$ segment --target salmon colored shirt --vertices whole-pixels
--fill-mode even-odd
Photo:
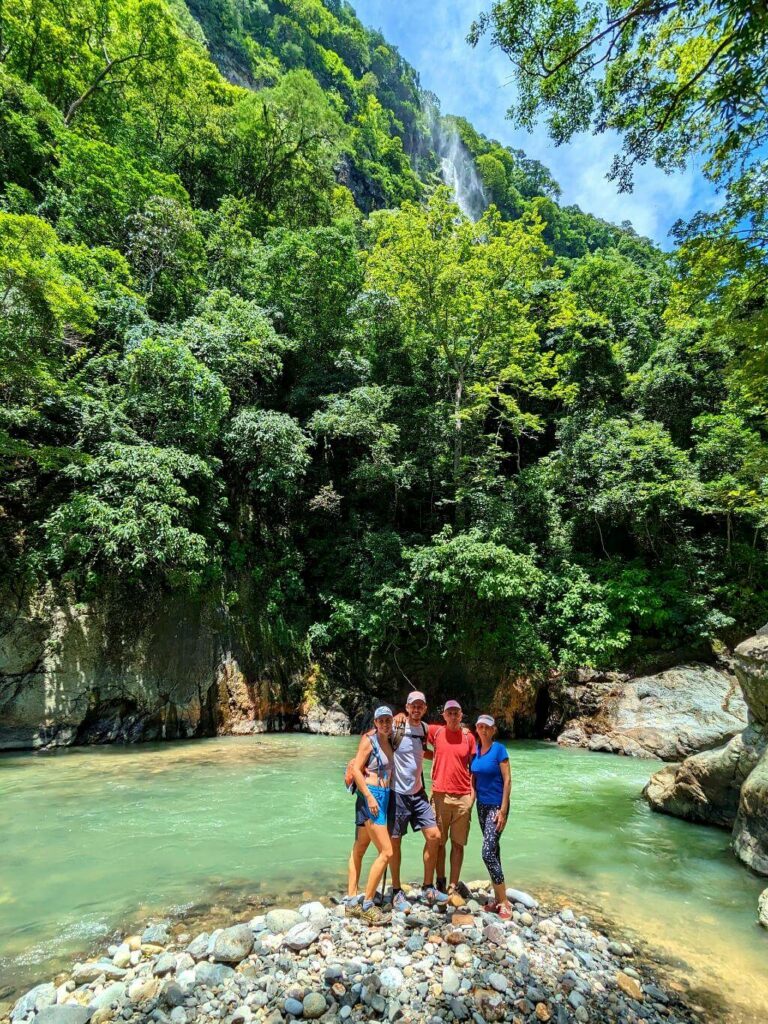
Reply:
[[[467,795],[471,793],[471,775],[469,766],[476,751],[476,741],[470,732],[462,728],[458,730],[449,730],[446,725],[431,724],[428,728],[428,738],[435,751],[432,766],[432,791],[457,795]]]

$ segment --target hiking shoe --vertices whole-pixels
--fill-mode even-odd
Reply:
[[[353,897],[346,897],[342,900],[345,910],[345,916],[352,917],[361,917],[363,896],[355,896]]]
[[[448,886],[446,883],[446,878],[436,878],[436,888],[441,892],[445,893],[450,894],[451,889],[456,888],[453,886]]]
[[[466,900],[473,898],[471,890],[469,888],[463,881],[459,881],[456,885],[456,890],[460,896]]]
[[[384,916],[380,908],[373,903],[370,906],[364,909],[360,904],[360,919],[369,925],[374,925],[381,924],[384,918]]]
[[[392,906],[395,911],[406,913],[412,909],[412,904],[407,899],[403,891],[399,889],[394,895],[392,903]]]
[[[431,885],[423,888],[422,892],[422,896],[428,904],[433,905],[435,904],[440,905],[446,904],[449,900],[449,896],[445,893],[441,892],[433,886]]]

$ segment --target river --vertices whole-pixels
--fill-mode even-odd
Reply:
[[[356,740],[296,735],[260,735],[154,745],[68,749],[45,755],[9,754],[0,758],[0,1000],[7,1002],[22,989],[50,977],[77,953],[106,945],[114,930],[127,922],[214,905],[245,908],[245,902],[274,896],[296,900],[305,892],[317,895],[342,888],[351,839],[353,799],[345,792],[341,777]],[[563,749],[545,743],[510,743],[513,784],[512,809],[502,848],[508,884],[599,912],[634,941],[643,941],[672,962],[675,975],[691,987],[692,996],[710,1007],[719,1003],[733,1024],[755,1024],[768,1016],[768,934],[756,924],[756,899],[766,883],[739,865],[728,850],[728,834],[650,813],[639,792],[657,763]],[[465,861],[464,879],[485,878],[475,822]],[[404,879],[420,876],[421,843],[414,836],[404,842]]]

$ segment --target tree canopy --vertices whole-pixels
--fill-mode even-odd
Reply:
[[[575,0],[500,1],[479,24],[517,61],[523,121],[548,113],[556,138],[582,128],[616,127],[627,142],[616,173],[645,158],[673,168],[694,147],[707,153],[709,172],[727,185],[722,205],[679,227],[678,247],[668,255],[632,230],[560,203],[560,188],[546,166],[444,115],[399,52],[337,0],[189,0],[79,0],[73,5],[6,0],[0,10],[0,557],[5,581],[129,609],[174,592],[207,599],[225,615],[241,615],[265,665],[276,667],[316,658],[343,677],[428,679],[455,668],[489,679],[649,660],[681,648],[698,653],[762,623],[768,614],[768,449],[766,424],[765,179],[760,160],[765,85],[757,62],[765,16],[738,4],[611,7],[609,23]],[[475,222],[464,216],[439,176],[447,136],[474,168],[486,208]]]

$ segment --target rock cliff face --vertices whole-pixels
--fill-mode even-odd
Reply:
[[[0,750],[37,749],[74,744],[149,741],[230,733],[243,734],[276,729],[304,728],[308,731],[349,731],[349,721],[340,707],[327,713],[324,705],[333,703],[333,694],[313,692],[312,715],[304,715],[308,674],[300,670],[266,673],[249,647],[247,624],[211,603],[168,598],[147,608],[121,609],[78,605],[61,601],[46,593],[0,604]]]
[[[685,665],[650,676],[629,679],[625,676],[611,675],[587,680],[568,689],[567,699],[571,715],[557,741],[562,745],[583,747],[587,749],[669,761],[679,761],[691,754],[718,746],[740,732],[747,723],[746,706],[733,676],[706,665]]]
[[[748,725],[724,746],[688,757],[681,764],[666,767],[652,777],[643,792],[654,810],[675,815],[688,820],[732,828],[734,850],[739,858],[755,871],[768,875],[768,625],[740,645],[735,650],[735,670],[748,712]]]

